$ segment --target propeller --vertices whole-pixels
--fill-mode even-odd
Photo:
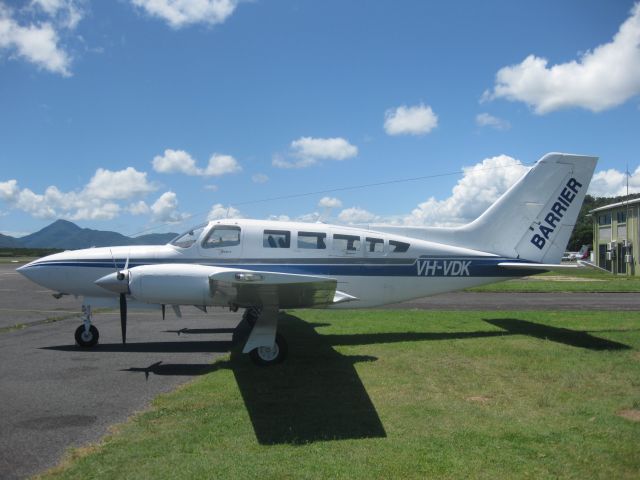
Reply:
[[[126,344],[127,315],[127,307],[126,292],[121,292],[119,296],[120,304],[120,317],[121,323],[122,343]],[[127,281],[127,292],[128,288],[129,273],[128,269],[129,261],[129,257],[127,257],[125,264],[124,269],[118,272],[117,277],[118,281]]]
[[[119,270],[113,253],[111,253],[114,266],[116,271],[97,280],[95,283],[100,286],[115,293],[119,293],[119,301],[121,325],[122,337],[122,343],[126,344],[127,312],[127,300],[126,296],[130,293],[129,286],[130,273],[129,268],[129,255],[128,255],[123,269]]]

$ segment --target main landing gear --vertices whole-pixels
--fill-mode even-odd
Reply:
[[[275,365],[284,361],[288,352],[288,346],[283,336],[277,333],[277,324],[279,311],[277,307],[268,307],[266,306],[262,308],[252,307],[246,309],[242,317],[252,328],[251,332],[243,349],[243,353],[249,353],[251,359],[256,365],[263,366]]]
[[[244,312],[242,318],[250,327],[254,327],[255,324],[262,311],[262,309],[258,307],[247,307]]]
[[[279,310],[277,306],[266,306],[264,307],[250,307],[245,310],[243,318],[252,328],[246,343],[243,349],[243,353],[249,353],[251,359],[256,365],[265,366],[275,365],[284,361],[288,352],[288,346],[283,336],[277,333],[277,325]],[[91,348],[98,344],[99,332],[96,327],[92,325],[92,313],[90,305],[82,305],[83,323],[75,330],[75,341],[80,347]]]
[[[99,336],[99,332],[97,328],[91,324],[92,313],[91,313],[91,305],[82,305],[83,320],[83,324],[78,327],[75,332],[75,341],[79,346],[87,348],[93,347],[98,344]]]

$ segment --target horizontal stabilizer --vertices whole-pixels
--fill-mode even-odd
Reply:
[[[506,269],[519,270],[528,270],[551,271],[566,271],[584,268],[582,265],[572,264],[568,265],[558,264],[527,263],[522,262],[502,262],[498,263],[498,267]]]

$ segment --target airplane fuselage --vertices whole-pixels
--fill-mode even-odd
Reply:
[[[88,303],[97,303],[99,299],[116,299],[117,295],[96,284],[97,280],[124,267],[128,259],[128,269],[148,265],[186,265],[229,268],[260,272],[275,272],[337,279],[337,289],[359,299],[354,302],[330,304],[328,308],[364,308],[388,304],[526,275],[531,272],[500,269],[497,264],[509,259],[489,253],[364,229],[315,223],[262,221],[239,219],[214,221],[194,231],[193,238],[183,235],[170,244],[159,246],[135,246],[94,248],[64,252],[44,257],[21,268],[20,272],[37,283],[58,292],[86,297]],[[202,305],[219,305],[225,301],[213,295],[203,299]],[[180,303],[169,298],[165,303]]]

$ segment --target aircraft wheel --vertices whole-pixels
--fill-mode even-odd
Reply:
[[[80,325],[75,332],[75,340],[78,346],[87,348],[95,346],[98,342],[99,336],[99,331],[95,326],[91,325],[88,332],[85,332],[85,328],[84,325]]]
[[[280,334],[276,334],[275,343],[273,347],[259,347],[251,351],[250,354],[251,359],[256,365],[263,366],[268,366],[278,364],[284,361],[287,355],[288,349],[286,341]]]
[[[250,308],[246,308],[243,314],[243,319],[249,326],[253,327],[255,324],[261,312],[261,309],[256,307],[248,307]]]

